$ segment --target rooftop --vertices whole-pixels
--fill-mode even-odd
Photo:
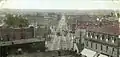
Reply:
[[[108,34],[115,35],[119,35],[120,34],[119,30],[120,32],[119,24],[114,24],[116,25],[107,25],[99,27],[88,27],[87,30],[90,31],[98,32]]]
[[[111,21],[99,22],[89,22],[85,21],[87,22],[80,22],[78,23],[76,28],[79,29],[88,29],[86,30],[91,31],[103,33],[115,35],[120,35],[120,32],[119,23],[115,21]]]
[[[12,43],[17,44],[22,44],[27,43],[38,42],[46,40],[44,39],[32,38],[30,39],[23,39],[19,40],[9,41],[0,42],[0,46],[5,46],[12,45]]]

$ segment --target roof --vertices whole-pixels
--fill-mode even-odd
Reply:
[[[119,35],[120,34],[119,30],[120,32],[119,24],[115,24],[117,25],[107,25],[100,27],[88,27],[87,30],[90,31],[98,32],[103,33],[114,35]]]
[[[79,22],[79,25],[78,23],[76,28],[79,29],[87,29],[89,31],[99,32],[109,34],[116,35],[120,35],[120,32],[119,23],[115,21],[113,22],[109,21],[111,22],[107,21],[108,22],[102,22],[102,24],[101,26],[99,22]],[[96,26],[96,24],[97,24],[97,25]]]
[[[17,44],[22,44],[27,43],[38,42],[46,40],[42,38],[43,39],[34,38],[30,38],[32,39],[24,39],[12,41],[8,41],[0,42],[0,46],[4,46],[13,45],[12,43]]]

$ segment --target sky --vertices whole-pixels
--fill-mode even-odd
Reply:
[[[113,2],[113,1],[108,0],[104,1],[106,0],[102,1],[104,0],[98,0],[100,1],[96,0],[98,1],[93,0],[95,1],[91,0],[93,1],[89,0],[7,0],[7,2],[5,2],[1,8],[16,9],[120,9],[120,0],[119,1],[117,0]]]

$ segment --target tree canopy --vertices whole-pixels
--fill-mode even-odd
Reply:
[[[29,25],[28,20],[23,17],[24,16],[18,15],[6,14],[6,18],[5,23],[10,27],[25,27]]]

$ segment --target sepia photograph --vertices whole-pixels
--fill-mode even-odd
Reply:
[[[0,57],[120,57],[120,8],[120,0],[0,0]]]

